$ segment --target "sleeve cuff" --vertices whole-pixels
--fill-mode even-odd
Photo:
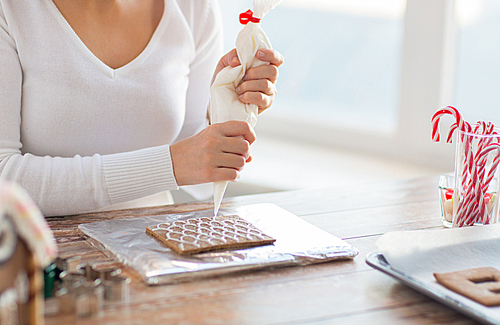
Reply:
[[[178,186],[174,175],[172,162],[170,154],[170,149],[168,145],[164,145],[156,147],[143,149],[130,152],[107,155],[102,155],[102,167],[110,204],[115,204],[136,199],[157,193],[162,191],[173,190],[177,190]]]

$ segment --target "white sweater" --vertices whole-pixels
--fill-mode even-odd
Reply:
[[[206,126],[206,118],[210,80],[222,50],[221,21],[216,0],[165,0],[163,16],[150,42],[141,54],[131,62],[117,69],[112,69],[97,58],[78,37],[51,0],[0,0],[0,177],[16,181],[27,190],[45,215],[65,215],[97,210],[109,206],[177,188],[168,145],[194,134]]]

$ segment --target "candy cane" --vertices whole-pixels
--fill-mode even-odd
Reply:
[[[463,216],[469,215],[474,207],[474,192],[475,188],[472,186],[477,178],[477,174],[474,168],[474,173],[470,177],[468,182],[465,186],[461,187],[465,189],[464,193],[456,193],[459,195],[458,202],[458,208],[456,214],[455,221],[456,219],[459,223],[465,220],[462,220]]]
[[[472,143],[471,139],[462,134],[460,141],[464,141],[464,160],[461,181],[462,181],[461,186],[463,187],[467,182],[468,176],[472,170],[473,152],[470,150]],[[449,106],[450,112],[462,120],[463,124],[460,129],[464,132],[472,132],[472,128],[470,124],[462,119],[461,114],[453,107]],[[438,124],[440,117],[449,111],[442,109],[435,113],[431,121],[433,121],[433,132],[437,132],[438,128]],[[459,129],[460,121],[457,121],[451,125],[446,141],[448,143],[452,143],[452,137],[454,132]],[[433,133],[433,140],[434,136],[439,142],[439,133]]]
[[[481,187],[477,187],[472,200],[468,204],[468,209],[464,214],[460,216],[459,226],[468,225],[472,226],[477,222],[482,222],[490,218],[486,215],[485,217],[484,213],[486,212],[486,205],[484,201],[484,191],[482,191]]]
[[[472,127],[468,122],[464,121],[460,112],[455,108],[451,106],[447,106],[438,110],[431,118],[432,130],[432,140],[436,142],[440,140],[439,127],[439,122],[442,116],[449,114],[455,116],[455,122],[450,127],[446,140],[447,143],[451,143],[454,132],[457,130],[463,131],[458,141],[463,141],[463,169],[461,172],[461,181],[459,185],[463,192],[456,193],[458,206],[454,220],[454,226],[474,225],[474,223],[479,222],[486,224],[490,223],[491,216],[489,215],[485,197],[490,184],[500,163],[500,143],[493,143],[493,140],[500,141],[496,137],[478,137],[478,141],[474,141],[472,136],[469,136],[465,133],[470,133],[480,135],[498,135],[492,122],[479,121]],[[498,150],[487,173],[485,167],[488,161],[488,155],[494,150]]]
[[[487,176],[486,179],[482,185],[483,190],[486,194],[486,192],[489,187],[489,185],[495,174],[498,166],[500,162],[500,150],[499,150],[496,155],[491,166]],[[489,223],[489,215],[487,212],[487,207],[485,207],[487,220],[483,221],[484,225]],[[500,144],[498,143],[494,143],[489,146],[496,146],[498,150],[499,147],[500,149]],[[494,204],[494,202],[491,203]],[[483,214],[484,216],[484,211]]]
[[[472,138],[470,137],[461,137],[463,138],[462,139],[458,141],[463,141],[464,143],[464,158],[462,176],[462,182],[461,186],[464,187],[468,180],[468,176],[472,174],[474,158],[474,153],[472,149]]]
[[[458,212],[456,218],[458,227],[465,225],[473,225],[480,218],[479,213],[481,209],[482,203],[483,205],[485,200],[481,201],[482,193],[478,192],[481,188],[474,188],[469,194],[471,195],[466,196],[461,203],[464,208],[459,214]]]
[[[493,124],[490,122],[486,123],[485,121],[478,121],[475,127],[475,129],[473,133],[481,135],[490,135],[493,131]],[[492,142],[493,138],[489,137],[485,137],[487,138],[479,138],[478,148],[478,152],[482,151],[481,150]],[[480,133],[479,130],[480,126],[482,130]]]
[[[462,134],[460,141],[464,141],[464,162],[463,164],[466,168],[463,169],[462,174],[462,181],[461,185],[462,187],[466,184],[468,176],[471,172],[473,166],[472,165],[473,154],[470,149],[472,142],[469,138]],[[459,128],[459,124],[456,122],[451,125],[446,141],[448,143],[452,143],[452,137],[455,131]],[[463,127],[462,131],[467,132],[472,132],[472,128],[469,122],[463,121]],[[436,116],[436,123],[438,118]],[[439,110],[435,115],[439,113]],[[437,137],[439,140],[439,135]]]
[[[486,128],[486,122],[481,120],[476,122],[473,132],[475,134],[485,134]],[[481,127],[483,131],[479,132],[479,130]]]
[[[493,162],[491,166],[486,179],[482,186],[483,186],[484,189],[487,189],[496,172],[496,170],[500,162],[500,149],[499,151],[493,160]],[[500,144],[498,143],[494,143],[490,145],[492,146],[495,145],[496,147],[500,147]]]
[[[486,163],[488,153],[495,148],[491,148],[483,152],[483,148],[487,147],[491,142],[493,138],[489,137],[484,139],[479,138],[477,151],[475,157],[471,151],[472,140],[469,136],[468,138],[462,139],[464,142],[464,166],[466,166],[462,172],[462,188],[467,182],[467,175],[474,175],[474,182],[477,182],[478,179],[482,181],[484,177],[485,169],[480,167]],[[489,134],[493,132],[493,124],[490,122],[478,121],[472,131],[476,134]],[[476,169],[473,174],[473,168]]]
[[[450,126],[450,128],[446,141],[446,143],[452,143],[452,137],[454,133],[458,128],[458,124],[456,122],[454,123]]]
[[[494,127],[493,123],[489,122],[482,121],[478,121],[475,126],[474,131],[475,134],[484,135],[489,135],[494,132]],[[476,159],[468,161],[469,165],[469,173],[472,172],[472,168],[480,168],[479,174],[480,174],[478,178],[482,180],[484,177],[485,169],[480,167],[484,166],[487,161],[487,156],[488,155],[484,154],[482,159]],[[487,137],[483,138],[478,136],[477,153],[475,154],[479,155],[483,150],[485,148],[493,142],[493,137]],[[488,153],[488,151],[484,153]]]
[[[440,119],[443,115],[450,114],[454,116],[459,130],[464,130],[464,121],[460,112],[455,108],[451,106],[447,106],[439,110],[433,115],[431,120],[432,126],[432,140],[436,142],[440,141],[439,127],[439,123]]]
[[[459,213],[457,211],[457,217],[468,216],[461,224],[470,224],[478,221],[479,218],[485,218],[484,213],[486,211],[484,201],[484,197],[490,182],[494,175],[500,161],[500,144],[494,143],[483,148],[477,152],[474,158],[474,171],[470,181],[469,187],[464,199],[460,204]],[[485,171],[484,165],[486,162],[488,154],[494,150],[499,150],[496,155],[487,177],[486,182],[483,182]]]
[[[481,142],[478,145],[478,155],[481,155],[482,157],[476,164],[476,168],[481,167],[485,165],[487,161],[487,155],[493,150],[498,150],[500,147],[499,143],[492,143],[494,137],[488,137],[479,141]],[[486,191],[495,173],[497,168],[500,161],[500,150],[493,160],[489,171],[485,181],[483,183],[485,168],[481,168],[482,176],[480,177],[481,181],[480,187],[481,185]],[[493,128],[493,124],[489,121],[487,124],[483,122],[483,134],[488,135],[495,133]]]
[[[450,127],[446,142],[448,143],[452,143],[452,137],[454,133],[458,128],[458,125],[455,121]],[[471,126],[468,122],[464,121],[464,132],[472,132],[472,130]],[[464,135],[462,135],[462,137],[463,139]]]
[[[468,122],[464,121],[464,129],[462,130],[464,133],[461,134],[461,138],[457,140],[464,142],[464,157],[462,174],[461,181],[462,181],[461,185],[462,189],[466,184],[468,180],[468,176],[472,173],[473,163],[472,165],[473,159],[473,151],[471,150],[472,144],[472,139],[466,136],[465,132],[473,132],[472,131],[472,127]],[[451,127],[450,126],[450,131],[448,135],[447,142],[449,143],[453,142],[451,140],[453,133],[458,127],[458,123],[453,123]]]
[[[461,199],[459,198],[458,204],[459,204],[455,218],[457,221],[458,226],[461,226],[469,220],[471,215],[475,209],[476,201],[475,203],[476,191],[476,187],[472,186],[477,182],[477,176],[476,169],[474,169],[474,173],[471,175],[466,191],[462,194]],[[469,218],[466,218],[467,215]]]
[[[462,186],[462,188],[466,188],[466,190],[462,196],[462,200],[459,200],[459,207],[456,214],[456,218],[459,226],[470,223],[471,219],[476,213],[477,209],[480,203],[475,200],[480,196],[479,190],[477,186],[478,180],[481,176],[478,172],[478,168],[473,168],[469,178],[468,179],[467,186]],[[471,166],[476,166],[479,160],[480,160],[484,157],[478,153],[468,162]]]
[[[493,123],[489,121],[489,122],[482,121],[478,121],[476,125],[477,131],[476,131],[472,132],[476,134],[487,135],[494,135],[498,133],[494,130],[495,127]],[[482,131],[480,132],[478,131],[479,129],[479,124],[480,124]],[[492,138],[486,138],[490,141],[492,141],[494,139]]]
[[[483,202],[479,199],[482,197],[481,187],[475,184],[479,184],[478,179],[477,169],[474,169],[474,172],[471,176],[470,181],[467,187],[467,190],[464,194],[462,200],[459,200],[459,207],[457,212],[456,217],[459,226],[463,226],[465,224],[472,225],[479,211],[479,209]]]

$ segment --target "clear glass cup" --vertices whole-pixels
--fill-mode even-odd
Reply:
[[[499,190],[498,174],[500,159],[500,130],[495,129],[497,134],[485,135],[460,131],[457,132],[456,143],[454,183],[452,197],[453,210],[452,227],[459,227],[476,225],[498,223],[499,200],[497,194]]]
[[[451,228],[453,224],[453,198],[455,183],[454,179],[454,175],[448,174],[450,175],[441,175],[438,186],[439,194],[441,215],[443,226]],[[491,189],[498,187],[498,179],[494,178],[491,182],[489,190],[486,195],[487,199],[486,206],[490,215],[495,212],[494,207],[496,210],[496,214],[498,217],[498,210],[499,200],[495,198],[497,197],[497,193]],[[493,222],[498,222],[498,218]]]
[[[453,203],[454,181],[454,175],[441,175],[440,178],[438,188],[439,192],[441,215],[443,226],[450,228],[452,227],[453,215]]]

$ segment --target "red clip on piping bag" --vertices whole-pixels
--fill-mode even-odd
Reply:
[[[250,9],[245,12],[240,14],[239,16],[239,20],[241,24],[245,25],[249,23],[247,22],[259,23],[261,19],[259,18],[253,17],[253,13]]]

